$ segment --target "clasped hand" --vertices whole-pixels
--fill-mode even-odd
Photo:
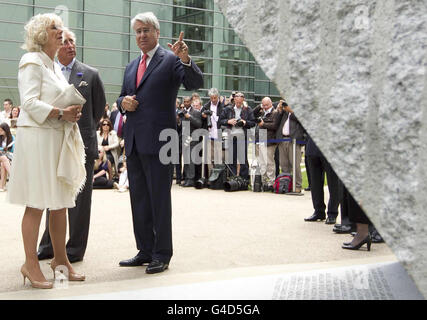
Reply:
[[[139,103],[138,102],[136,99],[136,95],[132,95],[134,96],[125,96],[123,99],[121,104],[122,108],[123,109],[129,112],[134,112],[137,108]]]
[[[69,106],[63,110],[63,114],[62,119],[71,122],[76,122],[81,118],[82,112],[81,114],[82,106],[83,105],[73,105]]]

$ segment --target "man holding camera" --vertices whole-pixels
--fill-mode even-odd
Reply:
[[[255,121],[253,113],[251,109],[243,104],[244,100],[244,94],[241,92],[237,92],[234,97],[234,105],[230,105],[225,107],[220,117],[220,125],[223,126],[227,129],[227,133],[232,146],[232,150],[228,149],[227,151],[226,162],[231,164],[231,169],[234,175],[237,175],[237,163],[240,163],[240,171],[239,175],[245,180],[249,180],[249,169],[247,157],[247,130],[255,126]]]
[[[301,193],[302,183],[302,173],[300,164],[302,159],[302,145],[297,143],[295,150],[295,163],[293,163],[293,139],[300,141],[305,140],[305,131],[304,129],[294,114],[293,111],[284,100],[281,100],[277,108],[280,115],[280,124],[277,133],[277,140],[287,140],[279,142],[280,165],[282,172],[293,173],[293,166],[295,166],[295,193]]]
[[[184,176],[185,180],[182,186],[185,187],[194,187],[196,174],[195,169],[195,164],[192,159],[191,155],[193,148],[200,142],[196,141],[192,141],[192,134],[194,130],[201,128],[202,124],[202,119],[200,111],[196,110],[191,104],[191,97],[184,97],[184,108],[178,112],[178,116],[181,118],[182,126],[182,141],[183,145],[184,165]]]
[[[221,141],[222,137],[218,135],[220,134],[219,127],[219,118],[224,108],[224,104],[220,102],[218,89],[212,87],[208,92],[209,97],[210,101],[204,105],[201,111],[203,124],[202,125],[203,128],[209,131],[210,149],[209,147],[203,152],[207,152],[208,176],[210,176],[214,162],[219,163],[222,159],[222,148]],[[217,154],[217,158],[215,162],[215,154]],[[220,155],[221,159],[218,159],[218,155]]]
[[[271,99],[268,97],[263,98],[261,106],[262,110],[262,116],[257,119],[258,125],[260,129],[267,129],[267,141],[261,142],[264,146],[266,144],[267,148],[266,152],[262,150],[259,150],[259,156],[261,167],[261,172],[263,176],[263,183],[265,187],[264,191],[265,190],[272,191],[276,175],[274,156],[277,145],[276,138],[276,134],[278,127],[280,123],[280,115],[277,110],[274,109]]]

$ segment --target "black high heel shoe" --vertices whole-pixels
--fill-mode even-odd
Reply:
[[[355,250],[359,250],[366,242],[367,246],[367,251],[370,251],[372,240],[369,234],[367,237],[358,244],[356,245],[352,245],[350,241],[350,243],[343,243],[342,248],[344,249]]]

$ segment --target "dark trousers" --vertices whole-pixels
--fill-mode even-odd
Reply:
[[[340,201],[341,191],[340,182],[336,174],[328,162],[325,157],[308,156],[308,162],[311,179],[311,191],[313,206],[316,214],[323,216],[325,215],[326,206],[324,202],[324,189],[325,173],[327,178],[329,193],[330,195],[327,210],[328,217],[335,218],[338,216],[338,208]]]
[[[176,180],[179,181],[183,180],[182,165],[182,144],[181,139],[182,141],[182,137],[180,134],[179,139],[179,163],[177,164],[175,164]]]
[[[305,164],[307,177],[308,183],[308,188],[311,188],[311,178],[309,166],[308,159],[307,155],[306,154],[304,158]]]
[[[350,221],[349,214],[350,209],[349,206],[349,197],[351,196],[348,191],[344,184],[342,184],[342,195],[340,204],[341,212],[341,224],[344,225],[350,225],[353,223]]]
[[[347,200],[348,210],[349,220],[353,223],[357,223],[373,225],[369,219],[366,215],[363,210],[360,206],[355,200],[351,194],[347,191]]]
[[[277,144],[275,151],[274,157],[275,165],[275,172],[276,178],[280,173],[280,154],[279,149]]]
[[[109,179],[106,177],[104,177],[106,176],[96,177],[93,183],[93,189],[112,189],[113,187],[113,180]]]
[[[134,234],[139,255],[149,259],[158,260],[169,264],[173,251],[172,245],[171,202],[171,191],[173,172],[173,164],[164,165],[161,162],[158,154],[153,155],[139,154],[135,145],[133,150],[127,159],[127,163],[129,180],[129,187],[133,220]]]
[[[86,181],[83,191],[77,196],[76,203],[76,207],[68,209],[69,239],[66,245],[66,250],[68,255],[78,259],[83,259],[86,249],[88,240],[91,209],[92,189],[92,185],[94,166],[94,161],[87,161],[85,165],[87,177],[86,176]],[[49,210],[47,210],[46,217],[46,226],[39,245],[39,251],[45,254],[54,254],[49,232]]]
[[[184,164],[184,175],[185,181],[188,181],[195,182],[196,178],[196,166],[194,162],[192,161],[191,156],[193,150],[198,143],[197,141],[192,141],[190,144],[189,150],[190,150],[189,154],[190,156],[188,160],[188,155],[187,150],[184,149],[184,152],[186,152],[186,161],[185,159],[186,164]],[[189,147],[184,147],[187,148]]]

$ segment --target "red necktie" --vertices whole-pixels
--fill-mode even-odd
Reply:
[[[146,69],[146,60],[148,56],[149,55],[145,54],[144,55],[140,63],[138,68],[137,75],[136,88],[139,85],[142,79]]]
[[[123,121],[123,116],[120,112],[119,114],[120,118],[119,119],[118,130],[117,135],[120,137],[122,137],[122,133]]]

